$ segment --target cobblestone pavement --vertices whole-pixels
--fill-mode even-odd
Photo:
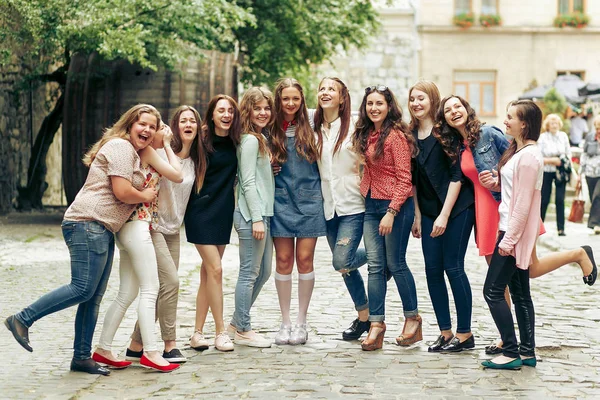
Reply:
[[[411,238],[407,258],[417,284],[419,306],[424,322],[425,341],[405,349],[395,346],[394,338],[402,332],[401,305],[395,285],[389,286],[387,304],[387,330],[383,351],[362,352],[358,341],[341,341],[341,333],[355,317],[351,301],[340,278],[329,265],[331,257],[324,239],[319,239],[316,256],[316,285],[309,313],[310,337],[305,346],[274,346],[268,349],[255,349],[239,346],[231,353],[221,353],[212,348],[201,353],[189,348],[188,339],[193,332],[195,295],[198,286],[200,258],[193,247],[185,242],[182,247],[181,285],[178,321],[178,345],[190,360],[178,370],[169,374],[160,374],[135,365],[123,371],[113,371],[109,377],[69,372],[75,308],[51,315],[37,322],[29,331],[34,350],[32,354],[21,349],[6,329],[0,329],[0,345],[4,351],[0,379],[0,398],[24,399],[171,398],[254,398],[269,399],[292,398],[402,399],[417,398],[450,399],[457,398],[600,398],[600,339],[599,324],[600,284],[590,288],[582,283],[580,268],[568,266],[531,282],[536,311],[537,368],[499,372],[482,369],[479,364],[485,358],[484,347],[498,336],[481,293],[487,266],[472,243],[468,250],[466,264],[473,291],[473,330],[476,340],[476,350],[453,355],[429,354],[425,343],[432,341],[439,335],[426,287],[420,242]],[[0,218],[0,316],[3,320],[44,293],[69,281],[69,257],[60,232],[60,213],[30,214],[12,214]],[[567,237],[558,239],[554,223],[548,223],[548,233],[540,239],[539,253],[591,243],[600,262],[600,239],[580,224],[567,223]],[[252,312],[254,328],[272,337],[279,325],[278,301],[272,278],[259,297]],[[234,235],[224,257],[224,292],[226,321],[231,315],[234,303],[234,287],[237,277],[237,239]],[[117,333],[115,346],[123,356],[135,318],[135,302]],[[99,334],[104,314],[118,287],[118,259],[100,312],[95,343]],[[214,334],[214,326],[210,317],[205,333]],[[292,314],[298,302],[292,301]]]

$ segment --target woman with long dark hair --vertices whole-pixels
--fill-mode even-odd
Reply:
[[[321,150],[319,166],[327,227],[327,239],[333,255],[332,263],[335,270],[340,272],[358,315],[349,328],[342,332],[342,339],[347,340],[355,340],[370,329],[368,301],[364,283],[359,268],[367,262],[365,248],[359,248],[363,232],[365,204],[360,191],[360,158],[353,148],[351,134],[354,130],[354,124],[351,114],[351,99],[346,85],[338,78],[322,78],[317,94],[318,104],[315,114],[315,130]]]
[[[232,351],[234,347],[227,333],[223,320],[222,258],[227,244],[229,244],[233,221],[234,203],[234,184],[237,168],[236,147],[239,143],[241,130],[239,110],[236,101],[229,96],[221,94],[214,97],[209,103],[201,132],[201,136],[207,155],[207,167],[203,177],[197,177],[184,217],[187,240],[194,244],[202,260],[200,271],[200,285],[197,293],[195,331],[190,340],[190,346],[197,350],[207,349],[209,345],[203,334],[204,324],[210,307],[214,320],[216,333],[214,343],[216,349],[222,351]]]
[[[406,250],[414,218],[414,205],[412,195],[411,168],[411,159],[415,152],[415,142],[406,125],[402,120],[402,112],[391,90],[384,85],[367,87],[359,111],[359,116],[353,136],[353,147],[364,161],[364,173],[360,186],[361,193],[365,198],[364,241],[367,254],[368,277],[369,319],[371,324],[368,336],[362,343],[362,349],[368,351],[382,348],[386,329],[385,321],[385,300],[387,289],[386,268],[390,272],[397,286],[403,305],[405,322],[402,334],[396,339],[397,345],[408,346],[422,339],[422,321],[418,311],[416,288],[413,276],[406,262]]]

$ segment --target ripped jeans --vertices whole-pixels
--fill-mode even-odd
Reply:
[[[333,266],[336,271],[345,270],[349,272],[341,274],[345,284],[357,311],[368,309],[368,301],[363,279],[358,269],[367,262],[365,248],[358,248],[362,238],[364,221],[364,213],[360,213],[352,215],[338,216],[336,213],[331,220],[326,221],[327,231],[327,239],[333,255]]]

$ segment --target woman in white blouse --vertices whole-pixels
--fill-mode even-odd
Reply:
[[[549,114],[545,119],[542,126],[543,132],[538,141],[538,145],[544,158],[544,167],[543,182],[541,196],[541,218],[545,221],[546,212],[549,204],[551,195],[553,181],[555,186],[555,199],[557,228],[559,236],[565,236],[564,200],[568,179],[564,179],[558,171],[559,167],[566,161],[570,161],[571,155],[569,140],[567,134],[560,130],[563,125],[561,118],[555,114]]]
[[[358,316],[342,334],[343,340],[355,340],[370,329],[368,300],[363,279],[358,269],[367,262],[365,248],[358,248],[362,238],[365,207],[363,198],[360,192],[359,156],[352,150],[351,133],[355,130],[351,115],[351,100],[346,86],[339,78],[323,78],[319,85],[318,94],[318,106],[314,116],[315,130],[321,150],[321,156],[318,164],[324,201],[324,210],[327,227],[327,239],[333,254],[333,268],[340,273],[357,310]]]

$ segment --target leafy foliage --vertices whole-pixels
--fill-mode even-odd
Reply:
[[[567,14],[561,14],[554,18],[554,26],[561,28],[568,26],[578,28],[582,28],[588,25],[590,20],[589,16],[578,11]]]
[[[550,88],[546,93],[543,98],[544,108],[545,114],[555,113],[553,114],[563,115],[566,110],[568,106],[567,102],[564,96],[555,89],[557,88]]]

